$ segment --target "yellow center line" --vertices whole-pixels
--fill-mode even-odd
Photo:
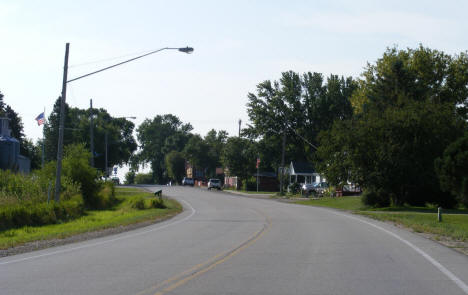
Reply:
[[[171,284],[162,290],[155,293],[154,295],[161,295],[167,292],[169,292],[180,286],[201,275],[212,269],[216,266],[228,260],[257,241],[271,226],[271,219],[266,215],[258,210],[254,210],[261,215],[266,218],[267,223],[262,229],[258,231],[248,239],[237,247],[227,252],[220,253],[212,257],[205,262],[198,264],[193,267],[158,284],[150,288],[137,293],[137,295],[146,294],[150,292],[154,291],[166,285]]]

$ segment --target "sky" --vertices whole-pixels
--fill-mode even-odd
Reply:
[[[368,63],[374,63],[388,47],[414,48],[420,45],[455,55],[468,49],[468,17],[468,1],[330,1],[273,1],[184,1],[135,1],[0,0],[0,91],[5,95],[4,99],[22,118],[26,136],[35,140],[42,136],[42,127],[37,126],[34,118],[45,109],[47,117],[61,91],[65,43],[70,42],[69,67],[68,75],[70,79],[159,48],[192,46],[195,50],[189,55],[173,50],[166,50],[116,68],[67,84],[67,102],[71,107],[88,108],[90,98],[95,108],[104,108],[114,117],[135,116],[136,125],[157,115],[173,114],[185,123],[191,123],[194,128],[193,132],[204,135],[211,129],[228,131],[230,135],[237,135],[239,118],[244,126],[248,121],[246,109],[248,92],[256,92],[256,85],[265,80],[277,80],[283,71],[312,72],[358,77]]]

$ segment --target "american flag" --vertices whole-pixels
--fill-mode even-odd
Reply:
[[[37,122],[38,126],[39,126],[45,123],[45,121],[44,112],[40,113],[35,119]]]

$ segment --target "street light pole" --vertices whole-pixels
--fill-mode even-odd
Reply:
[[[57,154],[56,174],[55,193],[55,202],[59,202],[60,197],[61,181],[62,160],[63,154],[63,146],[64,124],[64,117],[66,97],[67,78],[68,72],[69,43],[66,43],[65,55],[64,64],[63,74],[62,91],[60,105],[59,134]]]
[[[64,121],[64,116],[66,97],[66,91],[67,83],[78,80],[83,78],[118,66],[141,58],[164,50],[177,50],[189,54],[195,50],[191,47],[183,47],[179,48],[167,47],[156,50],[150,52],[136,57],[101,69],[72,79],[68,80],[68,65],[69,47],[69,43],[66,44],[64,67],[60,110],[59,137],[58,141],[57,158],[56,174],[55,191],[55,201],[59,202],[60,197],[61,183],[62,157],[63,157],[63,143]]]
[[[93,112],[92,99],[90,99],[90,140],[91,158],[91,166],[94,167],[94,134],[93,118]]]

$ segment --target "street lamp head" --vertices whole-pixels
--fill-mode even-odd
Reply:
[[[194,49],[195,48],[190,47],[186,46],[188,47],[178,48],[179,51],[184,52],[188,54],[189,54],[193,53]]]

